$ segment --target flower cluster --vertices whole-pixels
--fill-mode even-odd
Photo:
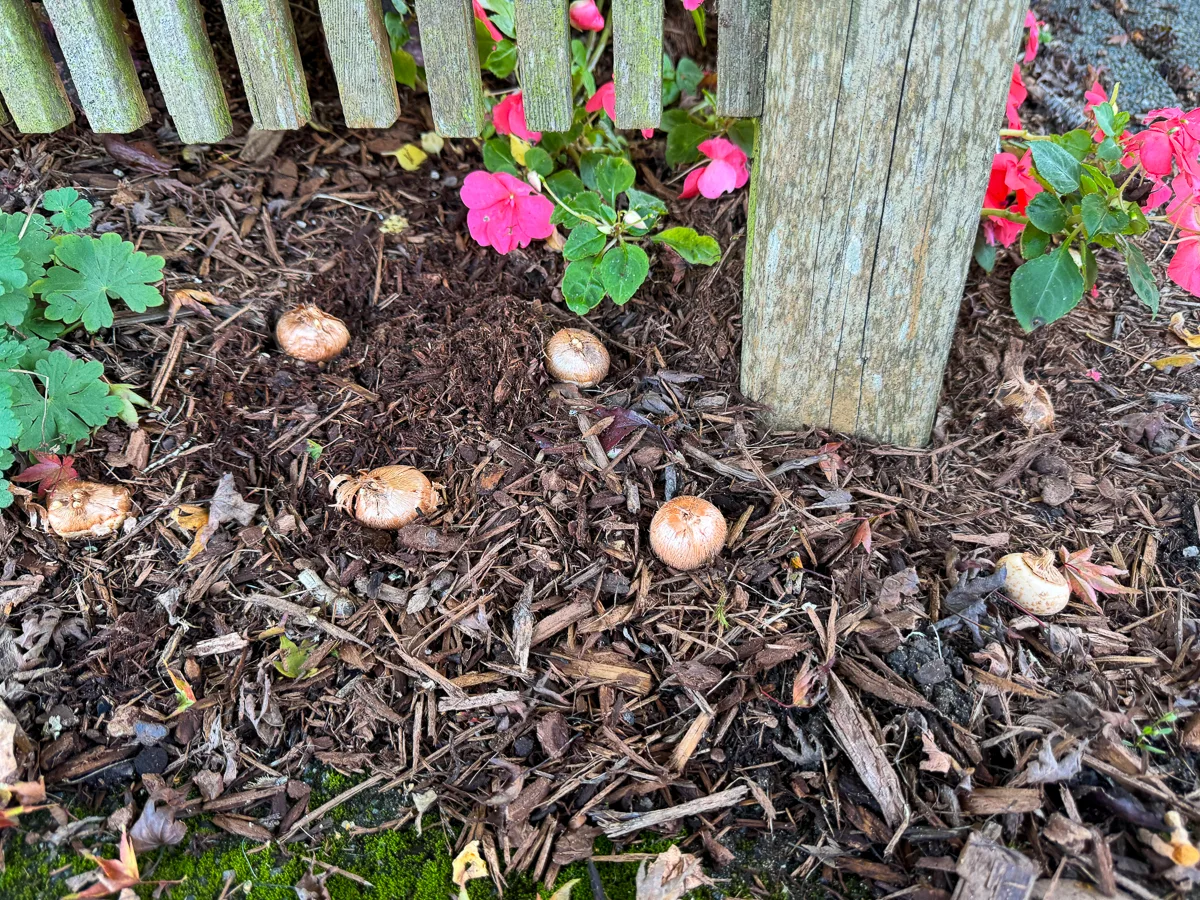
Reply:
[[[1025,214],[1029,201],[1042,190],[1041,184],[1032,176],[1032,154],[1026,151],[1019,159],[1013,152],[1003,152],[995,155],[984,202],[985,208],[1003,209],[1021,215]],[[984,233],[988,243],[1009,246],[1018,239],[1025,226],[1021,223],[997,216],[989,216],[983,220]]]
[[[699,143],[698,151],[712,161],[706,165],[693,169],[686,177],[680,199],[701,195],[711,200],[745,185],[749,179],[748,160],[744,151],[725,138],[712,138]]]
[[[483,247],[491,246],[503,256],[515,247],[527,247],[533,239],[546,239],[553,230],[550,220],[554,205],[526,183],[505,172],[492,173],[478,171],[467,174],[459,195],[469,210],[467,220],[471,236]]]

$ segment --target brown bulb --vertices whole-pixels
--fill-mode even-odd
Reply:
[[[545,347],[546,367],[551,376],[558,381],[571,383],[583,387],[591,387],[597,385],[607,376],[610,365],[610,356],[603,343],[591,333],[580,329],[565,328],[557,332],[550,338]]]
[[[1044,550],[1040,553],[1016,553],[1003,556],[997,563],[997,568],[1003,567],[1007,570],[1003,589],[1019,607],[1036,616],[1057,614],[1066,607],[1070,594],[1070,586],[1068,580],[1054,564],[1050,550]]]
[[[48,525],[55,534],[67,540],[86,537],[97,538],[109,536],[116,532],[130,515],[132,504],[129,489],[120,485],[110,485],[80,480],[61,481],[51,492],[46,503]]]
[[[290,310],[281,316],[276,327],[276,338],[282,350],[294,358],[310,362],[323,362],[333,359],[343,351],[349,342],[350,334],[344,322],[313,305],[303,305]]]
[[[727,532],[727,525],[720,511],[710,502],[694,496],[679,496],[663,504],[655,514],[650,524],[650,541],[652,549],[661,561],[672,568],[683,571],[698,568],[710,562],[718,555],[724,544]]]
[[[417,469],[409,466],[387,466],[377,468],[356,477],[342,475],[333,479],[329,488],[335,497],[337,508],[350,512],[360,522],[368,527],[380,529],[399,529],[416,519],[420,512],[432,514],[439,504],[439,499],[429,479]]]

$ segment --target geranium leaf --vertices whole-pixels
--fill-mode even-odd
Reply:
[[[74,359],[62,350],[55,350],[36,362],[31,375],[28,371],[8,372],[4,378],[12,390],[12,408],[23,429],[17,448],[29,451],[39,447],[63,448],[87,438],[94,428],[104,425],[121,411],[121,400],[109,394],[108,385],[102,381],[103,367],[100,362]]]
[[[20,257],[24,266],[28,283],[32,283],[44,275],[44,267],[51,260],[53,245],[50,240],[50,231],[46,219],[38,214],[28,216],[22,213],[8,214],[0,212],[0,234],[11,234],[18,237],[20,248]]]
[[[22,288],[27,284],[28,278],[19,254],[20,248],[18,239],[16,235],[7,233],[0,233],[0,293],[6,290],[13,291]]]
[[[90,226],[93,207],[91,203],[81,197],[78,191],[70,187],[64,187],[47,192],[43,198],[42,207],[55,213],[50,219],[51,224],[60,229],[67,232],[79,231]]]
[[[67,323],[82,322],[87,330],[93,332],[112,325],[113,315],[109,297],[122,299],[133,311],[140,312],[164,302],[161,292],[152,285],[162,279],[163,258],[136,251],[131,243],[122,241],[119,235],[109,232],[97,239],[70,234],[60,238],[55,254],[59,264],[52,267],[39,286],[47,305],[46,318]]]

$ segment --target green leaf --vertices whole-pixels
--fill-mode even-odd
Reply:
[[[1069,193],[1078,189],[1080,185],[1080,161],[1069,152],[1058,145],[1049,141],[1040,140],[1030,142],[1030,151],[1033,155],[1034,166],[1038,175],[1056,191],[1060,194]]]
[[[483,67],[499,78],[506,78],[513,72],[517,64],[516,45],[512,40],[504,39],[497,43],[488,56]]]
[[[605,288],[599,280],[595,265],[595,257],[571,262],[566,269],[561,287],[564,300],[572,311],[583,316],[602,302],[605,294]]]
[[[609,250],[598,264],[599,275],[606,291],[618,305],[624,304],[633,296],[644,281],[649,271],[649,258],[643,249],[636,245],[627,243],[617,245]]]
[[[710,236],[698,234],[694,229],[686,227],[672,227],[652,236],[651,241],[668,245],[677,251],[681,257],[690,263],[712,266],[720,260],[721,252],[718,242]]]
[[[399,83],[411,88],[415,88],[418,70],[415,58],[407,51],[401,48],[391,50],[391,56],[394,79]]]
[[[660,119],[660,129],[665,132],[669,132],[680,125],[692,122],[691,115],[685,110],[680,108],[664,109]]]
[[[1092,110],[1097,124],[1107,137],[1114,138],[1117,134],[1114,123],[1115,111],[1111,103],[1106,101],[1093,107]]]
[[[1097,193],[1084,196],[1081,203],[1081,213],[1083,225],[1089,236],[1120,233],[1130,223],[1129,216],[1120,210],[1110,209],[1105,197]]]
[[[584,190],[568,199],[565,205],[556,205],[555,209],[551,216],[551,223],[564,225],[568,228],[575,228],[581,221],[580,214],[589,216],[601,222],[604,218],[601,200],[597,194]]]
[[[1077,129],[1060,136],[1055,136],[1051,139],[1077,159],[1082,160],[1091,152],[1094,142],[1090,131],[1082,129]]]
[[[677,126],[668,133],[665,155],[665,159],[668,164],[673,166],[695,162],[699,159],[698,145],[710,136],[708,131],[695,123],[688,122]]]
[[[617,197],[633,185],[636,177],[634,166],[622,157],[609,156],[601,159],[596,166],[595,170],[596,186],[602,197],[611,206],[616,206]]]
[[[1011,280],[1010,295],[1013,310],[1023,329],[1028,332],[1063,317],[1079,303],[1083,294],[1084,282],[1078,266],[1070,254],[1065,244],[1051,252],[1025,263],[1017,269]]]
[[[515,39],[514,5],[512,0],[480,0],[480,4],[484,9],[493,14],[489,17],[495,26],[510,39]]]
[[[520,173],[515,160],[512,154],[509,139],[497,137],[485,142],[483,149],[483,156],[484,164],[489,172],[504,172],[520,178]]]
[[[597,168],[603,159],[609,158],[604,154],[593,151],[587,151],[582,154],[579,161],[579,174],[584,184],[591,190],[599,190],[597,179]]]
[[[31,376],[27,371],[9,372],[0,377],[11,387],[13,412],[20,421],[22,432],[18,445],[19,450],[40,449],[63,450],[89,437],[93,429],[102,426],[122,411],[122,400],[109,394],[109,386],[102,381],[103,367],[100,362],[73,359],[64,350],[56,350],[36,362]]]
[[[1022,257],[1028,261],[1044,254],[1051,244],[1050,236],[1033,225],[1028,225],[1022,230],[1020,238],[1020,249]]]
[[[750,158],[754,157],[755,119],[737,119],[729,128],[727,134],[729,139]]]
[[[55,213],[50,219],[51,224],[66,232],[79,231],[90,226],[93,207],[91,203],[81,198],[79,192],[69,186],[49,191],[43,196],[42,207]]]
[[[12,391],[10,386],[6,384],[0,384],[0,449],[7,453],[7,449],[16,443],[21,433],[21,424],[12,407]],[[0,466],[0,471],[7,468],[7,466]],[[11,464],[11,454],[9,454],[9,464]]]
[[[1068,214],[1062,203],[1053,193],[1043,191],[1032,198],[1027,206],[1025,214],[1032,224],[1041,231],[1051,235],[1062,232],[1066,226]]]
[[[0,233],[17,236],[20,246],[20,254],[27,276],[27,283],[31,283],[44,276],[44,269],[51,259],[54,245],[50,240],[50,230],[47,221],[43,216],[36,214],[28,217],[24,214],[7,214],[0,212]]]
[[[1085,241],[1081,240],[1080,245],[1080,253],[1082,261],[1082,273],[1084,281],[1084,291],[1090,291],[1095,284],[1098,277],[1098,264],[1094,253],[1089,244]]]
[[[626,192],[629,212],[635,214],[642,222],[641,226],[628,225],[630,232],[636,235],[644,234],[654,227],[662,216],[667,215],[667,208],[664,202],[654,195],[630,187]]]
[[[482,67],[496,43],[491,37],[485,23],[478,18],[474,18],[474,23],[478,63]]]
[[[4,292],[0,292],[0,322],[15,327],[21,326],[24,322],[30,311],[32,293],[28,288]]]
[[[1137,296],[1149,307],[1153,315],[1158,315],[1160,296],[1155,278],[1139,248],[1127,240],[1118,239],[1126,262],[1128,276]]]
[[[560,199],[567,200],[586,190],[585,186],[574,172],[565,169],[548,176],[545,182],[547,187]]]
[[[80,321],[90,333],[112,325],[113,314],[109,298],[123,299],[129,308],[139,313],[164,302],[161,292],[152,285],[162,279],[163,258],[134,250],[133,244],[121,240],[120,235],[110,232],[98,238],[67,235],[60,239],[55,254],[59,265],[53,266],[35,289],[40,291],[47,303],[46,317],[69,324]]]
[[[977,231],[973,254],[975,260],[989,275],[994,267],[997,253],[996,246],[988,243],[982,227],[977,229]]]
[[[543,177],[547,177],[553,172],[554,164],[553,160],[548,152],[540,147],[533,147],[525,152],[525,163],[526,167],[536,172]]]
[[[1097,148],[1096,152],[1098,157],[1106,161],[1112,162],[1118,160],[1123,157],[1123,151],[1113,138],[1106,138]]]
[[[687,57],[682,57],[676,66],[676,81],[684,93],[695,96],[699,94],[699,85],[704,75],[703,71],[695,61]]]
[[[403,19],[403,14],[408,9],[400,10],[398,3],[392,2],[397,8],[397,12],[387,12],[384,16],[384,22],[393,50],[401,47],[410,39],[410,31]]]
[[[285,635],[280,635],[280,641],[281,658],[274,661],[274,667],[283,675],[291,679],[297,679],[306,674],[308,670],[308,662],[315,646],[310,642],[306,641],[298,646]]]
[[[563,254],[567,260],[574,261],[595,256],[602,251],[608,239],[606,235],[602,234],[595,226],[588,223],[583,223],[572,229],[565,243]]]

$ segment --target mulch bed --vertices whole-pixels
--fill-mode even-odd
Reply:
[[[209,814],[220,827],[252,840],[313,841],[338,827],[298,781],[313,762],[366,777],[357,790],[399,790],[461,829],[460,842],[479,837],[495,876],[524,869],[549,882],[604,834],[623,841],[646,829],[685,834],[685,848],[726,866],[739,838],[773,831],[785,876],[838,886],[853,874],[879,894],[948,898],[958,857],[1013,844],[1039,872],[1151,897],[1193,878],[1149,850],[1138,829],[1162,831],[1169,810],[1195,824],[1200,715],[1151,740],[1141,729],[1196,702],[1200,435],[1193,420],[1199,376],[1162,373],[1145,364],[1177,349],[1163,315],[1153,321],[1114,272],[1072,317],[1025,340],[1025,375],[1046,387],[1058,413],[1056,430],[1030,437],[998,402],[1015,321],[1007,309],[1007,271],[970,279],[932,447],[888,448],[817,430],[773,432],[737,388],[744,194],[715,203],[670,201],[673,216],[735,248],[717,269],[691,269],[660,254],[639,297],[586,320],[613,351],[613,372],[601,388],[582,392],[551,383],[539,348],[557,327],[580,324],[557,295],[562,259],[539,245],[501,257],[470,242],[456,186],[479,161],[471,142],[449,142],[433,168],[405,174],[379,154],[427,130],[419,102],[406,97],[404,119],[387,134],[304,131],[262,151],[241,138],[184,160],[164,132],[156,148],[178,168],[154,175],[114,162],[96,137],[74,130],[0,154],[0,210],[20,209],[48,187],[75,183],[104,203],[98,222],[168,260],[168,289],[203,288],[224,301],[209,318],[190,308],[126,316],[86,350],[156,401],[138,431],[109,427],[76,463],[84,477],[130,484],[141,512],[132,531],[108,543],[64,545],[18,509],[4,515],[0,695],[37,748],[33,764],[55,795],[98,806],[148,773],[175,784],[180,818]],[[1064,545],[1128,569],[1136,595],[1102,597],[1104,615],[1078,603],[1046,623],[1023,613],[984,581],[1004,552]],[[330,478],[383,464],[417,465],[435,481],[444,502],[437,513],[398,533],[369,531],[332,507]],[[646,525],[661,502],[680,493],[705,495],[731,525],[726,550],[710,568],[678,575],[649,555]],[[271,337],[279,310],[312,301],[347,320],[354,338],[340,359],[321,367],[284,358]],[[257,511],[249,525],[224,525],[189,563],[190,534],[171,517],[180,504],[207,504],[225,474]],[[297,679],[280,674],[281,636],[314,650]],[[187,679],[199,702],[178,716],[168,669]],[[1196,316],[1198,305],[1168,291],[1163,310]],[[403,234],[380,235],[380,214],[407,217]],[[659,156],[639,161],[653,180],[671,180]]]

